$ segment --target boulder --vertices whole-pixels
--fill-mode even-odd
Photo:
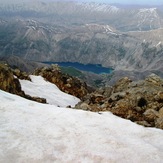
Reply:
[[[78,103],[75,108],[78,109],[86,110],[87,111],[91,109],[91,107],[86,103]]]

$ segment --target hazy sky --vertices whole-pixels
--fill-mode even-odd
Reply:
[[[151,5],[149,4],[154,5],[158,5],[163,4],[163,0],[76,0],[76,1],[91,2],[103,2],[112,3],[127,4],[142,4]]]
[[[70,1],[85,2],[94,2],[103,3],[103,2],[107,3],[111,3],[126,4],[131,4],[146,5],[163,5],[163,0],[42,0],[45,1]]]

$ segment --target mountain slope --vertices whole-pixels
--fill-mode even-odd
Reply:
[[[163,157],[163,145],[162,143],[163,131],[161,130],[141,127],[129,121],[116,117],[109,113],[102,113],[102,114],[80,111],[70,109],[60,108],[47,104],[45,105],[23,99],[23,98],[4,92],[0,90],[0,98],[3,102],[0,106],[0,133],[1,131],[0,140],[0,162],[24,162],[79,162],[134,162],[132,163],[141,162],[148,163],[153,162],[158,163],[162,161]]]
[[[145,30],[155,29],[163,27],[163,19],[162,10],[158,7],[149,8],[149,6],[140,6],[136,8],[125,6],[111,5],[103,3],[81,3],[70,1],[57,1],[53,2],[41,1],[30,1],[23,0],[21,1],[16,1],[12,2],[8,1],[4,2],[0,2],[1,7],[0,12],[2,16],[11,18],[12,17],[18,17],[16,16],[27,18],[35,18],[47,23],[47,22],[51,24],[55,23],[67,25],[91,23],[109,24],[117,29],[122,31]]]
[[[6,57],[14,55],[26,60],[39,61],[72,62],[78,62],[86,64],[88,63],[97,64],[101,64],[107,67],[112,67],[117,70],[137,70],[141,71],[148,70],[160,70],[163,66],[161,61],[163,60],[162,39],[162,29],[154,30],[150,31],[132,32],[121,33],[112,27],[108,25],[91,24],[87,24],[80,26],[73,27],[56,26],[58,25],[53,26],[33,20],[26,21],[17,19],[19,20],[14,21],[10,21],[4,24],[0,25],[0,43],[1,41],[0,50],[0,57]]]
[[[135,71],[139,72],[156,71],[161,72],[163,67],[163,51],[162,40],[163,18],[162,6],[156,6],[152,7],[146,6],[133,6],[111,5],[103,3],[83,3],[64,1],[56,1],[52,2],[48,1],[42,1],[20,0],[12,2],[8,0],[4,2],[0,1],[0,58],[8,58],[11,56],[17,56],[24,60],[40,62],[44,61],[65,62],[73,62],[100,64],[106,67],[111,67],[120,73],[126,71],[131,72]],[[16,66],[21,64],[16,64]]]

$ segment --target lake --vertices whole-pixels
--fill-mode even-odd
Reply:
[[[98,74],[102,74],[104,73],[109,74],[114,70],[111,68],[102,67],[102,65],[100,64],[83,64],[76,62],[44,62],[42,63],[49,64],[57,64],[62,67],[73,67],[79,70],[83,71],[92,72]]]

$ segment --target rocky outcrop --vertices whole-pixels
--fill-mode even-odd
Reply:
[[[127,77],[123,78],[116,83],[113,87],[109,88],[109,93],[105,95],[105,91],[103,91],[97,90],[97,91],[86,96],[84,101],[77,104],[75,108],[93,111],[110,111],[114,114],[123,118],[128,119],[139,124],[150,127],[155,127],[163,129],[163,80],[155,74],[151,74],[151,75],[146,78],[146,79],[141,81],[133,82],[128,78]]]
[[[58,65],[53,65],[50,67],[45,67],[35,70],[34,75],[41,75],[43,77],[48,81],[52,83],[53,83],[58,86],[61,91],[62,89],[62,91],[77,97],[81,99],[89,92],[89,89],[87,85],[83,82],[77,78],[70,76],[66,74],[61,73],[60,69],[59,69]]]
[[[30,80],[29,76],[25,73],[23,73],[19,70],[18,69],[14,70],[11,69],[11,68],[4,64],[0,64],[0,89],[8,92],[14,94],[21,96],[30,100],[36,101],[42,103],[46,103],[46,99],[37,97],[32,97],[28,95],[25,94],[24,91],[21,90],[21,86],[19,81],[18,78],[23,79]]]
[[[50,82],[55,84],[63,91],[70,94],[80,98],[82,101],[78,103],[75,107],[75,109],[80,109],[97,112],[110,111],[114,114],[123,118],[128,119],[138,124],[148,127],[155,127],[163,129],[163,80],[158,76],[154,74],[149,75],[145,80],[135,81],[134,82],[127,77],[120,79],[114,86],[110,87],[99,88],[93,92],[89,88],[86,84],[82,82],[78,79],[62,73],[57,65],[52,65],[51,67],[38,69],[33,73],[36,75],[40,75]],[[0,63],[0,89],[26,98],[32,100],[43,103],[46,103],[46,99],[36,97],[32,97],[26,94],[21,90],[21,86],[19,82],[18,78],[30,80],[29,76],[17,69],[13,70],[6,65]]]
[[[19,95],[23,96],[24,94],[25,93],[21,90],[21,86],[17,78],[15,77],[14,76],[14,75],[12,71],[7,65],[1,64],[0,65],[0,89],[1,89],[8,92]]]
[[[27,80],[31,81],[30,77],[29,76],[26,72],[22,72],[18,69],[15,69],[12,71],[14,75],[18,78],[22,80]]]

